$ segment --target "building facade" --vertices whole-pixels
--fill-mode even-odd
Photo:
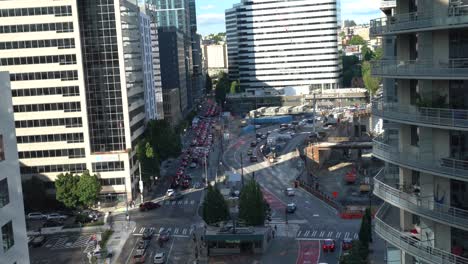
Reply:
[[[371,21],[370,35],[382,37],[385,55],[383,60],[373,63],[372,74],[384,78],[383,96],[372,102],[373,115],[384,120],[384,133],[374,140],[373,155],[385,162],[385,167],[374,178],[374,194],[386,201],[377,213],[374,222],[375,232],[385,240],[389,246],[388,263],[427,263],[431,264],[446,263],[468,263],[468,98],[467,38],[468,34],[468,18],[467,1],[432,1],[398,0],[394,1],[382,1],[382,8],[387,17]]]
[[[15,123],[13,113],[13,108],[10,83],[10,76],[8,72],[0,72],[0,170],[1,172],[0,177],[0,242],[3,246],[0,250],[0,263],[10,264],[17,263],[30,263],[29,258],[23,200],[21,181],[21,177],[19,167],[18,152],[15,131]]]
[[[52,183],[58,174],[64,172],[80,173],[85,170],[98,174],[102,182],[102,202],[129,200],[136,196],[138,168],[134,148],[138,139],[144,130],[144,96],[138,14],[138,7],[126,1],[57,0],[53,1],[3,1],[0,10],[0,70],[9,71],[13,98],[13,105],[21,173],[23,178],[40,177]]]
[[[281,0],[265,1],[261,0],[243,1],[231,9],[226,10],[226,24],[229,59],[233,74],[232,78],[237,77],[236,73],[238,70],[240,85],[244,88],[269,89],[289,87],[310,87],[310,89],[332,89],[340,87],[341,75],[340,58],[338,54],[338,23],[339,7],[336,1],[319,0],[313,2],[304,0],[286,1]]]
[[[221,71],[227,72],[228,66],[228,56],[227,45],[223,43],[224,44],[219,44],[203,45],[203,52],[205,59],[205,68],[208,69],[209,74],[212,75],[217,73]]]
[[[153,50],[151,30],[151,19],[143,12],[139,13],[140,28],[139,32],[140,32],[142,54],[143,74],[143,84],[145,92],[145,114],[146,122],[157,119],[156,92],[155,76],[153,66]]]
[[[180,105],[180,101],[179,88],[174,88],[170,89],[164,89],[163,92],[163,100],[164,116],[164,120],[165,120],[174,128],[177,126],[182,119],[182,113],[179,107],[178,106]]]

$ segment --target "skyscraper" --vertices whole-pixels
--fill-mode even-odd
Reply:
[[[78,173],[87,169],[100,175],[102,186],[102,202],[134,198],[138,183],[137,179],[138,171],[134,148],[144,129],[144,101],[140,38],[138,31],[138,7],[126,1],[90,0],[77,1],[69,0],[39,1],[2,1],[0,9],[0,70],[10,71],[18,149],[23,179],[38,176],[53,181],[60,172]]]
[[[385,55],[383,60],[374,63],[371,70],[373,74],[384,78],[383,96],[372,102],[373,115],[383,119],[385,132],[374,141],[373,155],[386,162],[385,167],[374,177],[374,194],[386,201],[379,210],[374,221],[375,232],[386,241],[390,251],[398,254],[388,254],[388,263],[428,263],[432,264],[449,263],[468,263],[468,122],[468,77],[467,58],[468,14],[466,10],[466,1],[432,1],[398,0],[394,1],[382,1],[382,9],[388,17],[371,20],[370,35],[383,37]]]
[[[1,246],[0,255],[0,263],[29,263],[29,259],[23,201],[21,182],[21,178],[19,168],[18,153],[15,132],[15,124],[13,114],[13,109],[10,85],[10,76],[8,72],[0,72],[0,172],[0,242]]]
[[[319,0],[315,1],[300,0],[288,1],[278,0],[266,1],[254,0],[252,1],[242,1],[226,11],[226,24],[229,60],[229,71],[231,80],[238,78],[242,87],[246,89],[264,89],[293,87],[304,90],[338,88],[340,85],[341,69],[337,43],[339,6],[336,1]]]

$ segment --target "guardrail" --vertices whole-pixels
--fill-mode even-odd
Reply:
[[[413,193],[405,192],[399,189],[400,185],[396,188],[393,187],[385,182],[384,179],[391,175],[398,179],[398,175],[383,169],[374,177],[374,194],[376,195],[385,201],[395,206],[425,217],[442,223],[457,227],[464,230],[468,230],[468,211],[446,205],[441,203],[437,203],[432,196],[430,197],[422,197]]]
[[[393,163],[400,164],[406,167],[413,167],[418,168],[423,171],[428,171],[435,174],[448,177],[464,180],[468,180],[468,161],[459,160],[451,158],[443,158],[438,160],[434,160],[420,155],[406,152],[401,152],[395,147],[384,143],[380,138],[373,139],[373,154],[383,159],[387,159]]]
[[[382,98],[372,101],[372,113],[380,117],[410,122],[416,122],[422,124],[427,124],[439,126],[445,126],[451,128],[468,128],[468,110],[460,109],[433,108],[410,106],[409,105],[403,106],[398,103],[388,102],[384,102]]]
[[[453,78],[468,79],[468,59],[447,59],[447,61],[436,62],[432,61],[416,60],[384,60],[372,61],[371,66],[371,73],[374,75],[386,77],[387,76],[393,76],[413,78],[420,76],[434,78]]]
[[[433,264],[468,264],[468,259],[453,254],[444,250],[430,246],[427,242],[423,242],[396,228],[391,226],[384,221],[384,217],[389,208],[389,204],[384,204],[377,213],[374,222],[374,231],[385,240],[401,250],[424,261],[425,262]]]
[[[370,36],[376,36],[394,33],[398,33],[400,31],[406,31],[424,29],[435,27],[450,27],[463,25],[468,23],[468,5],[459,5],[457,6],[452,6],[444,10],[444,9],[434,12],[417,12],[398,14],[393,16],[380,18],[371,20],[370,25]]]

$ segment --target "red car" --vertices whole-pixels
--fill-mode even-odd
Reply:
[[[322,247],[324,252],[334,252],[335,250],[335,241],[331,239],[325,239],[323,243],[323,246]]]
[[[140,211],[146,211],[155,209],[160,207],[160,204],[159,203],[149,202],[145,202],[141,204],[140,205],[139,207]]]
[[[352,247],[352,239],[346,238],[342,241],[342,250],[350,250]]]

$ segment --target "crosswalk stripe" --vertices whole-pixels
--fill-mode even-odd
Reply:
[[[169,234],[171,232],[172,228],[167,228],[166,230]]]
[[[345,234],[345,238],[348,238],[349,236],[349,232],[346,232]]]
[[[172,201],[172,203],[170,204],[175,205],[176,203],[176,201]]]
[[[165,229],[162,227],[160,228],[158,233],[160,233]]]
[[[178,203],[180,206],[183,202],[184,201],[178,201]]]
[[[190,201],[186,200],[184,202],[185,205],[189,203],[188,202]]]
[[[329,232],[327,237],[331,237],[333,233],[331,230],[330,232]]]
[[[312,235],[312,237],[315,237],[317,233],[317,231],[315,229]]]
[[[187,230],[185,227],[182,231],[182,234],[185,235],[187,234]]]
[[[307,230],[304,235],[306,238],[309,234],[310,232],[311,231]]]
[[[341,235],[341,232],[337,232],[336,236],[337,240]]]
[[[170,203],[170,201],[166,201],[165,200],[164,205],[169,205]]]
[[[326,232],[322,231],[321,230],[320,237],[324,237],[323,236],[325,233]]]
[[[194,230],[194,228],[190,228],[189,233],[190,234],[192,234]]]
[[[133,234],[135,232],[136,228],[136,226],[135,226],[132,232]]]
[[[139,232],[139,233],[143,233],[145,229],[145,227],[142,227]]]
[[[179,230],[179,228],[175,228],[174,230],[174,234],[178,234]]]
[[[192,200],[191,199],[190,204],[194,204],[195,202],[196,201]]]
[[[358,239],[358,234],[356,233],[355,232],[354,239]]]
[[[300,236],[302,231],[300,229],[297,234],[298,238]]]

